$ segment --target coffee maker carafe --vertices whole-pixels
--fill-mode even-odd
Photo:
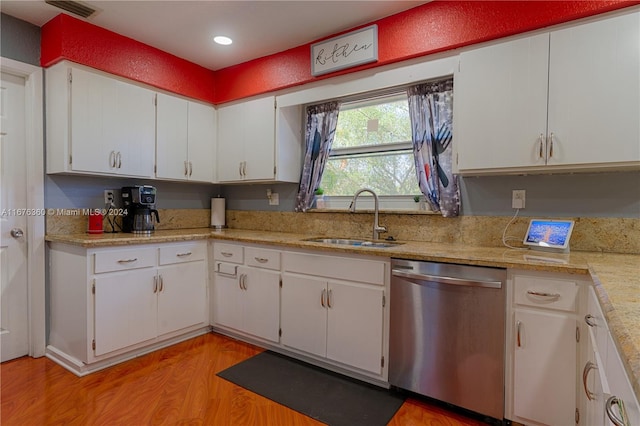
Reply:
[[[123,232],[148,235],[154,232],[155,228],[154,222],[160,222],[158,212],[155,208],[156,200],[156,188],[148,185],[134,185],[136,186],[123,187],[122,192],[123,208],[125,212],[123,219]]]

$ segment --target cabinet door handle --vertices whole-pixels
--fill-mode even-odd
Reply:
[[[189,166],[189,172],[188,176],[191,177],[192,175],[193,170],[192,163],[191,161],[188,162]]]
[[[242,176],[245,177],[246,177],[246,161],[243,161],[242,164]]]
[[[218,261],[216,272],[220,275],[233,278],[237,277],[237,266],[234,267],[234,272],[233,274],[224,272],[221,271],[221,265],[223,265],[219,262]]]
[[[326,289],[323,289],[321,293],[321,305],[324,309],[326,307],[325,302]]]
[[[239,165],[239,169],[238,169],[240,177],[244,176],[243,175],[242,170],[242,162],[240,162]]]
[[[583,385],[585,393],[589,401],[590,400],[591,401],[596,399],[596,394],[592,392],[588,389],[588,385],[587,382],[589,373],[593,370],[597,370],[598,369],[597,365],[590,361],[588,361],[585,365],[584,369],[583,370]]]
[[[221,252],[222,256],[227,257],[232,257],[233,255],[233,253],[227,252]]]
[[[613,424],[617,426],[630,426],[630,425],[624,404],[623,400],[615,396],[610,396],[612,397],[608,398],[605,404],[605,408],[607,415]],[[618,410],[620,414],[619,418],[613,410],[613,405],[618,405]]]
[[[522,347],[521,340],[521,325],[522,325],[521,321],[517,321],[516,325],[517,343],[517,347]]]
[[[332,294],[332,290],[330,289],[327,294],[327,304],[328,308],[332,308],[331,301]]]
[[[550,134],[549,147],[549,158],[552,158],[553,156],[553,155],[554,135],[552,131]]]
[[[184,176],[187,177],[188,175],[188,167],[186,159],[184,162]]]
[[[529,290],[527,293],[528,295],[540,297],[558,299],[561,295],[558,293],[552,293]]]
[[[158,287],[158,281],[157,276],[154,276],[154,280],[153,293],[157,293]]]
[[[161,274],[159,277],[159,289],[158,291],[159,293],[163,291],[163,277]]]
[[[111,168],[115,168],[116,166],[116,155],[115,151],[111,151],[109,157],[109,163]]]
[[[541,159],[543,158],[544,154],[544,135],[545,134],[541,133],[539,139],[539,149],[538,158]]]
[[[270,260],[268,258],[254,257],[255,260],[260,263],[266,263]]]
[[[586,314],[584,318],[586,324],[591,327],[595,327],[596,326],[596,322],[594,316],[590,314]]]
[[[129,259],[122,259],[117,261],[118,263],[123,264],[132,263],[137,261],[139,259],[135,258],[131,258]]]
[[[117,160],[117,168],[120,169],[122,164],[121,157],[121,152],[117,152],[117,156],[116,154]]]
[[[184,257],[192,255],[192,252],[188,251],[190,252],[178,253],[175,255],[178,257]]]

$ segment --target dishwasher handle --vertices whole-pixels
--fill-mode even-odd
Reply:
[[[397,269],[393,269],[392,274],[393,276],[426,282],[433,282],[442,284],[453,285],[478,287],[489,288],[502,288],[502,281],[492,281],[472,279],[467,279],[445,276],[422,274],[415,273]]]

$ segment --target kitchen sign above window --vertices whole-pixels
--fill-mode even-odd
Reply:
[[[312,75],[316,76],[343,69],[372,62],[378,61],[378,36],[377,25],[372,25],[367,27],[342,35],[316,43],[311,45],[311,67]]]

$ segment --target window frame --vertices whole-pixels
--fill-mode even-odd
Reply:
[[[330,152],[328,159],[353,158],[359,155],[387,153],[407,152],[412,154],[413,144],[411,139],[407,141],[379,144],[370,144],[353,147],[333,148]],[[353,109],[393,102],[407,98],[406,87],[402,87],[378,92],[370,92],[346,99],[341,102],[340,109],[346,108]],[[424,195],[419,192],[415,194],[397,195],[379,195],[379,211],[386,211],[415,212],[419,210],[428,211],[428,206],[424,201]],[[325,203],[324,209],[335,210],[347,210],[354,196],[338,195],[325,195],[323,196]],[[374,197],[364,192],[357,200],[357,210],[374,210]],[[421,202],[414,202],[415,195],[420,195]]]

